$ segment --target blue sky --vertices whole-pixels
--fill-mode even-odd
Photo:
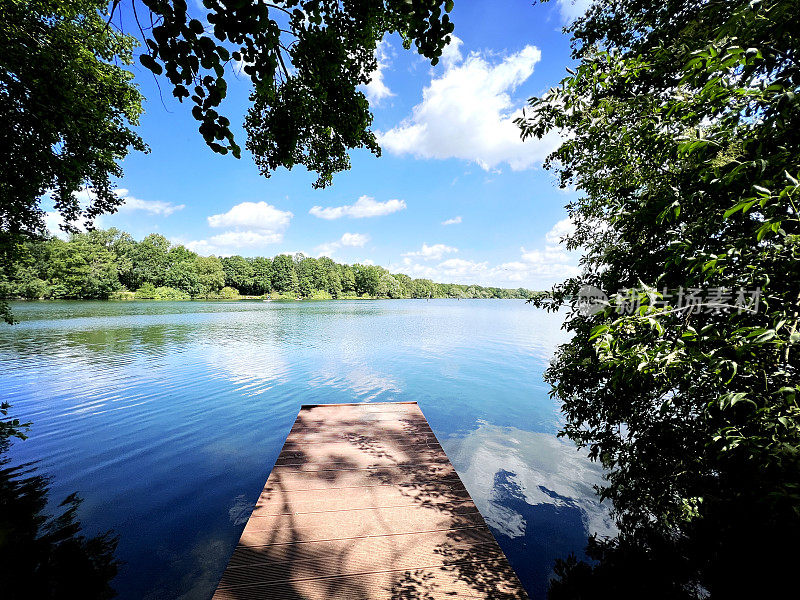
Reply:
[[[139,65],[132,68],[147,100],[139,131],[152,150],[149,154],[132,153],[123,163],[125,174],[117,185],[126,202],[117,214],[100,217],[98,226],[122,228],[138,238],[155,231],[202,254],[262,256],[299,252],[312,256],[328,255],[340,262],[370,262],[417,277],[428,277],[437,281],[542,288],[574,272],[578,257],[559,248],[558,238],[570,228],[563,208],[572,194],[557,189],[552,175],[541,168],[541,160],[557,143],[556,138],[522,143],[511,121],[532,95],[540,94],[563,78],[569,65],[569,41],[560,28],[582,8],[566,0],[533,6],[530,0],[457,0],[452,14],[457,38],[435,68],[413,51],[404,51],[396,36],[388,37],[379,49],[380,70],[368,88],[383,154],[380,159],[361,151],[352,153],[352,170],[336,175],[332,186],[320,191],[311,188],[316,176],[300,168],[278,171],[269,179],[262,177],[246,151],[241,160],[213,154],[205,145],[189,112],[191,106],[175,101],[165,80],[160,94],[152,76]],[[244,147],[245,135],[241,128],[250,88],[246,79],[232,77],[222,112],[232,120],[239,144]]]

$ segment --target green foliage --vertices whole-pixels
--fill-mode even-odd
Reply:
[[[291,257],[287,255],[277,255],[272,262],[272,289],[281,292],[288,292],[299,293],[299,280]]]
[[[194,260],[195,268],[198,274],[199,288],[199,296],[205,296],[215,294],[225,285],[225,274],[220,259],[214,256],[207,257],[201,256],[196,256]]]
[[[48,295],[53,298],[107,298],[120,287],[114,253],[93,238],[90,234],[73,234],[69,243],[56,239],[50,242],[48,257],[48,279],[53,282]]]
[[[353,269],[347,266],[342,272],[341,277],[342,287],[342,291],[346,293],[351,293],[355,291],[355,275]]]
[[[577,69],[555,89],[533,101],[521,124],[525,136],[541,136],[554,129],[570,132],[546,165],[557,172],[563,187],[576,187],[581,197],[567,207],[577,227],[568,247],[584,249],[583,273],[534,301],[541,305],[572,307],[567,327],[574,337],[560,349],[546,375],[565,412],[564,431],[609,471],[602,495],[612,501],[620,530],[619,538],[594,545],[597,568],[562,564],[558,597],[619,595],[600,587],[637,570],[643,584],[671,579],[672,597],[740,597],[756,585],[763,596],[765,581],[752,573],[770,573],[766,585],[779,585],[793,568],[783,551],[800,533],[800,409],[797,404],[800,291],[798,206],[800,163],[800,66],[796,18],[800,3],[786,0],[720,2],[623,0],[610,7],[600,2],[571,27]],[[761,289],[762,301],[757,311],[681,310],[661,293],[680,289]],[[585,284],[612,294],[608,308],[592,316],[578,312],[577,296]],[[614,292],[641,287],[638,310],[625,315]]]
[[[375,49],[386,33],[399,32],[407,49],[413,45],[435,65],[454,28],[448,14],[453,9],[453,0],[361,0],[343,3],[336,0],[286,0],[270,3],[203,1],[208,26],[190,15],[186,0],[141,0],[149,13],[149,26],[143,27],[134,0],[132,13],[146,46],[138,61],[156,75],[164,74],[179,101],[190,97],[201,135],[213,151],[241,156],[228,119],[217,110],[228,92],[227,67],[251,80],[253,88],[247,120],[248,147],[262,173],[268,177],[276,168],[303,165],[319,174],[315,187],[328,186],[334,173],[350,167],[349,150],[363,147],[379,155],[367,99],[357,87],[370,81],[377,68]],[[142,110],[142,97],[129,70],[137,40],[124,33],[122,2],[93,0],[3,0],[0,9],[0,271],[17,260],[13,252],[24,237],[45,231],[40,198],[49,192],[68,232],[75,232],[78,221],[90,225],[98,214],[114,211],[123,200],[113,191],[112,179],[122,175],[120,163],[130,149],[148,151],[134,130]],[[133,290],[151,279],[132,263],[119,265],[120,281]],[[90,202],[81,206],[76,193],[83,188],[91,189]],[[210,293],[217,282],[198,282],[199,293]],[[11,322],[7,305],[0,300],[0,316]],[[57,295],[75,293],[71,290],[56,290]],[[0,272],[0,282],[12,274]],[[42,292],[35,285],[28,294]]]
[[[199,256],[180,245],[173,245],[161,235],[151,234],[138,242],[126,233],[112,229],[72,235],[68,242],[57,238],[28,240],[15,251],[19,258],[9,269],[10,277],[0,278],[0,298],[93,298],[160,300],[184,300],[192,298],[237,299],[241,294],[285,299],[378,298],[528,298],[532,292],[522,289],[515,290],[435,283],[429,280],[413,280],[405,274],[391,274],[383,268],[372,265],[341,265],[327,257],[312,258],[301,255],[279,255],[273,258],[211,257]]]
[[[170,265],[168,254],[171,244],[165,237],[159,234],[150,234],[132,248],[132,261],[131,280],[123,282],[130,287],[138,287],[144,282],[149,282],[155,285],[163,285]]]
[[[334,173],[349,168],[348,149],[365,148],[379,155],[379,146],[370,128],[372,117],[366,97],[356,87],[369,82],[378,65],[374,55],[377,44],[389,31],[401,34],[408,49],[413,42],[420,53],[436,63],[454,28],[447,13],[452,9],[453,1],[431,0],[402,0],[342,2],[331,0],[287,0],[270,3],[238,3],[234,7],[219,0],[203,0],[210,31],[190,15],[185,0],[143,0],[156,22],[146,42],[148,52],[140,57],[141,64],[157,75],[164,74],[173,86],[173,95],[179,99],[190,98],[193,104],[192,114],[201,124],[198,129],[214,152],[240,154],[227,118],[217,111],[227,93],[226,65],[233,59],[243,65],[241,73],[253,83],[252,102],[245,124],[248,135],[247,146],[265,177],[280,166],[290,169],[298,163],[319,174],[316,187],[328,185]]]
[[[131,64],[134,39],[107,26],[106,2],[95,0],[4,0],[0,5],[0,205],[0,269],[16,262],[15,251],[23,236],[44,230],[43,213],[39,206],[39,198],[47,191],[69,229],[78,221],[90,222],[99,214],[114,210],[122,201],[113,191],[111,179],[122,174],[119,164],[131,148],[143,151],[147,148],[130,127],[138,124],[142,97],[131,81],[133,76],[124,66]],[[88,185],[95,191],[88,204],[80,205],[74,193]],[[73,294],[76,290],[70,289],[59,293]]]
[[[115,292],[109,296],[109,300],[135,300],[135,292],[130,291],[123,287]]]
[[[233,287],[246,293],[250,293],[253,289],[254,285],[254,269],[251,262],[240,256],[233,256],[220,259],[221,260],[225,277],[225,286]]]
[[[254,295],[262,295],[269,292],[272,287],[272,261],[268,258],[259,257],[249,260],[253,269],[252,281],[252,287],[248,290],[240,289]]]
[[[190,296],[187,292],[170,287],[162,286],[155,289],[154,295],[154,299],[159,300],[189,300]]]
[[[136,290],[135,295],[135,299],[140,300],[152,300],[156,299],[156,287],[151,283],[145,282],[140,288]]]
[[[191,296],[196,296],[200,295],[202,290],[201,286],[200,277],[195,262],[193,252],[191,256],[185,257],[180,252],[180,256],[172,256],[178,258],[174,262],[170,261],[163,278],[163,281],[167,286],[184,291]]]
[[[205,296],[209,299],[238,300],[240,297],[239,291],[231,287],[224,287],[216,292],[210,293]]]
[[[134,293],[133,298],[137,300],[159,300],[163,301],[172,300],[187,300],[191,299],[190,294],[185,291],[165,286],[155,287],[152,283],[146,282]],[[112,299],[128,299],[129,291],[126,295],[119,297],[115,297]]]

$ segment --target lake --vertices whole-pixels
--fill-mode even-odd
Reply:
[[[589,532],[610,533],[613,529],[605,506],[599,504],[591,487],[601,481],[601,472],[568,442],[556,438],[562,417],[541,376],[557,345],[567,339],[558,314],[549,314],[516,300],[388,300],[384,301],[259,302],[51,302],[11,303],[19,325],[0,327],[0,397],[13,405],[12,415],[34,423],[28,440],[12,445],[13,461],[39,460],[39,470],[52,478],[52,502],[76,491],[84,500],[78,513],[87,535],[112,529],[121,537],[116,556],[124,562],[113,584],[121,599],[209,599],[302,403],[417,401],[453,464],[532,598],[544,598],[554,560],[574,552],[581,558]]]

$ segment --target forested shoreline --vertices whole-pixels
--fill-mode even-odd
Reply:
[[[357,264],[340,264],[327,257],[313,258],[298,253],[294,255],[281,254],[274,257],[202,256],[158,234],[150,234],[138,242],[128,233],[113,228],[72,234],[67,241],[54,237],[28,240],[20,245],[18,258],[10,272],[0,283],[0,298],[41,299],[183,300],[196,299],[234,299],[244,296],[269,297],[274,299],[419,298],[477,298],[528,299],[534,292],[523,288],[513,289],[432,282],[428,279],[414,279],[404,274],[393,274],[380,266]]]

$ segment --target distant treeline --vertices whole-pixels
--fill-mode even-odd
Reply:
[[[414,279],[404,274],[392,274],[380,266],[338,264],[328,257],[312,258],[299,254],[257,258],[201,256],[180,245],[172,245],[163,235],[151,234],[138,242],[129,234],[113,228],[71,235],[69,241],[53,238],[27,241],[22,246],[19,260],[0,281],[0,296],[8,298],[49,299],[156,299],[235,298],[243,295],[282,298],[509,298],[528,299],[533,293],[528,290],[439,283],[426,279]]]

